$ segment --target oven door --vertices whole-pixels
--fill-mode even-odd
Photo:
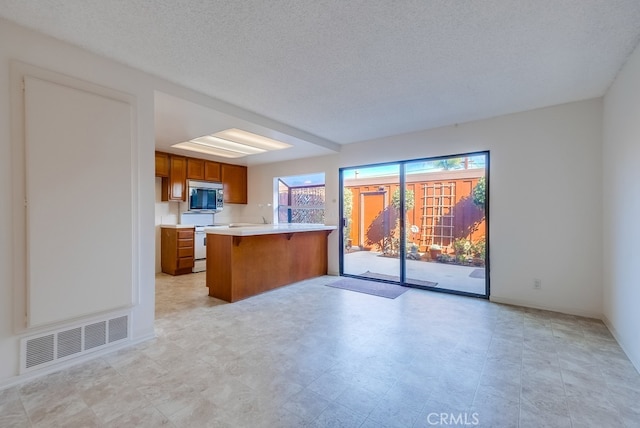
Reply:
[[[203,231],[196,231],[195,234],[194,250],[195,254],[195,259],[197,260],[202,259],[206,259],[206,233]]]
[[[195,257],[194,266],[192,269],[192,273],[202,272],[206,270],[206,233],[202,230],[196,230],[194,237],[194,255]]]

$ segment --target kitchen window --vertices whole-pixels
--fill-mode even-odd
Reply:
[[[277,179],[278,189],[278,223],[309,223],[324,224],[325,218],[325,192],[324,173],[287,177],[281,177]]]

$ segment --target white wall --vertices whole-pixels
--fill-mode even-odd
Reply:
[[[640,44],[628,60],[604,98],[604,135],[603,150],[604,192],[604,227],[603,231],[604,249],[604,278],[603,307],[606,322],[633,363],[640,371],[640,279],[638,268],[640,257],[639,245],[640,241],[640,109]]]
[[[131,336],[135,341],[153,336],[154,308],[154,254],[148,250],[154,246],[153,222],[154,178],[154,149],[153,82],[144,74],[47,37],[35,33],[0,19],[0,362],[0,387],[17,379],[19,351],[19,335],[15,333],[19,327],[14,324],[14,314],[20,319],[21,308],[14,308],[13,285],[17,283],[16,292],[24,292],[24,284],[19,284],[20,270],[24,269],[12,256],[13,247],[12,192],[21,186],[13,181],[12,168],[23,168],[23,166],[11,164],[10,120],[11,116],[9,62],[16,60],[87,81],[133,95],[137,101],[137,164],[123,170],[122,165],[111,165],[115,175],[135,173],[138,177],[138,218],[134,220],[133,230],[137,230],[138,247],[135,251],[133,264],[138,267],[138,277],[130,287],[138,287],[138,304],[133,308],[131,320]]]
[[[596,317],[602,316],[602,178],[601,163],[602,108],[600,99],[574,103],[443,128],[346,145],[338,155],[251,167],[249,171],[249,203],[246,210],[251,211],[272,192],[272,177],[324,171],[327,179],[327,224],[338,224],[338,168],[379,162],[490,150],[490,193],[491,295],[493,300]],[[338,272],[338,235],[334,232],[329,257],[330,273]],[[542,279],[542,290],[533,290],[533,278]]]
[[[344,165],[355,165],[383,159],[387,160],[461,153],[482,150],[490,150],[490,244],[491,294],[492,300],[597,317],[601,316],[601,178],[601,100],[591,100],[542,109],[413,134],[383,139],[370,144],[348,145],[343,151],[340,162]],[[542,279],[542,290],[533,290],[533,278]]]

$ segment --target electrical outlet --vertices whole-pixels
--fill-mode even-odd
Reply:
[[[537,290],[541,289],[541,280],[536,278],[533,282],[533,288]]]

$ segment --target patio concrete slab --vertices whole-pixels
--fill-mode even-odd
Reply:
[[[411,283],[411,279],[431,281],[437,283],[436,288],[459,291],[481,295],[485,295],[485,279],[470,276],[477,267],[411,260],[407,260],[406,269],[407,282]],[[344,273],[354,275],[360,275],[368,271],[386,275],[399,276],[399,259],[382,256],[380,252],[370,251],[356,251],[344,254]]]

